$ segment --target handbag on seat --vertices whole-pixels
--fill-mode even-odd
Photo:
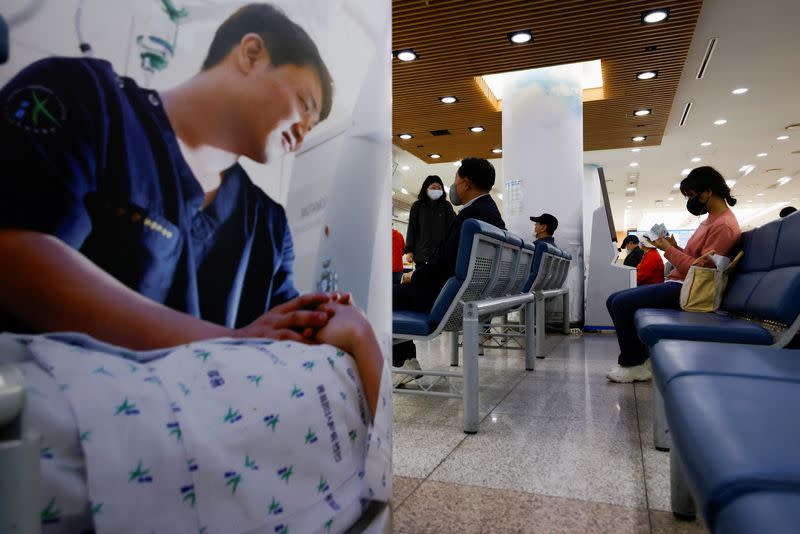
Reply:
[[[715,252],[710,250],[695,260],[689,270],[683,284],[680,295],[680,306],[684,311],[697,312],[713,312],[719,309],[730,274],[743,256],[743,252],[739,252],[729,265],[722,269],[716,267],[702,267],[698,265],[702,260],[710,258]]]

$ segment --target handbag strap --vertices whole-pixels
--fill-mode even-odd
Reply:
[[[741,251],[740,251],[731,262],[725,270],[726,272],[732,270],[739,262],[742,258],[745,252]]]
[[[709,258],[711,255],[715,254],[715,250],[710,250],[705,253],[696,259],[694,261],[691,265],[691,266],[695,266],[700,262],[705,259]]]

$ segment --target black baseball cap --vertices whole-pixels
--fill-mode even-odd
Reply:
[[[548,233],[552,235],[558,227],[558,221],[556,217],[548,213],[544,213],[539,216],[531,216],[530,220],[547,226]]]
[[[626,247],[629,243],[639,244],[640,240],[639,239],[636,235],[630,234],[632,235],[627,235],[623,240],[620,246],[622,248]]]

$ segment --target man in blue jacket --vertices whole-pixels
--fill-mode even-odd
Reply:
[[[447,232],[444,240],[427,264],[421,266],[413,272],[404,275],[404,283],[393,287],[393,309],[429,312],[446,281],[454,275],[457,257],[462,224],[466,219],[477,219],[505,230],[505,224],[495,202],[491,197],[490,192],[495,182],[495,169],[487,159],[470,157],[463,160],[455,176],[455,182],[450,188],[450,199],[454,206],[464,205]],[[420,369],[413,341],[407,341],[393,346],[393,366],[409,369]],[[413,375],[396,375],[395,385],[413,380]]]
[[[241,8],[218,28],[201,71],[179,87],[160,93],[138,87],[132,79],[116,76],[108,62],[85,58],[49,58],[27,67],[0,91],[0,134],[4,142],[0,162],[0,331],[34,332],[75,331],[133,349],[165,347],[213,337],[267,337],[302,341],[327,323],[327,313],[311,310],[330,298],[326,295],[297,296],[292,273],[293,247],[284,209],[253,184],[237,160],[242,155],[263,163],[298,149],[309,129],[328,116],[332,103],[332,79],[315,45],[304,30],[271,5],[253,4]]]

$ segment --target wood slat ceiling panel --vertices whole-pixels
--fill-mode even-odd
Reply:
[[[501,116],[478,87],[473,78],[482,75],[600,59],[603,66],[604,100],[584,103],[584,151],[660,144],[703,0],[393,0],[393,50],[413,48],[420,57],[414,62],[404,63],[393,60],[393,134],[410,133],[416,137],[406,141],[394,138],[395,144],[427,162],[455,161],[470,155],[493,157],[490,150],[501,145]],[[665,7],[671,10],[667,22],[650,25],[641,25],[641,11]],[[505,36],[508,32],[526,29],[533,30],[534,42],[526,45],[511,45]],[[650,69],[659,70],[658,78],[646,81],[635,80],[635,73]],[[443,95],[455,95],[460,101],[447,106],[437,100]],[[653,108],[651,116],[635,117],[633,111],[639,108]],[[454,135],[435,137],[428,132],[448,128]],[[487,130],[479,135],[469,132],[468,127],[481,124]],[[647,135],[647,140],[641,144],[630,141],[634,135]],[[432,160],[427,156],[432,153],[441,153],[442,159]],[[657,51],[644,51],[648,46],[657,46]]]

